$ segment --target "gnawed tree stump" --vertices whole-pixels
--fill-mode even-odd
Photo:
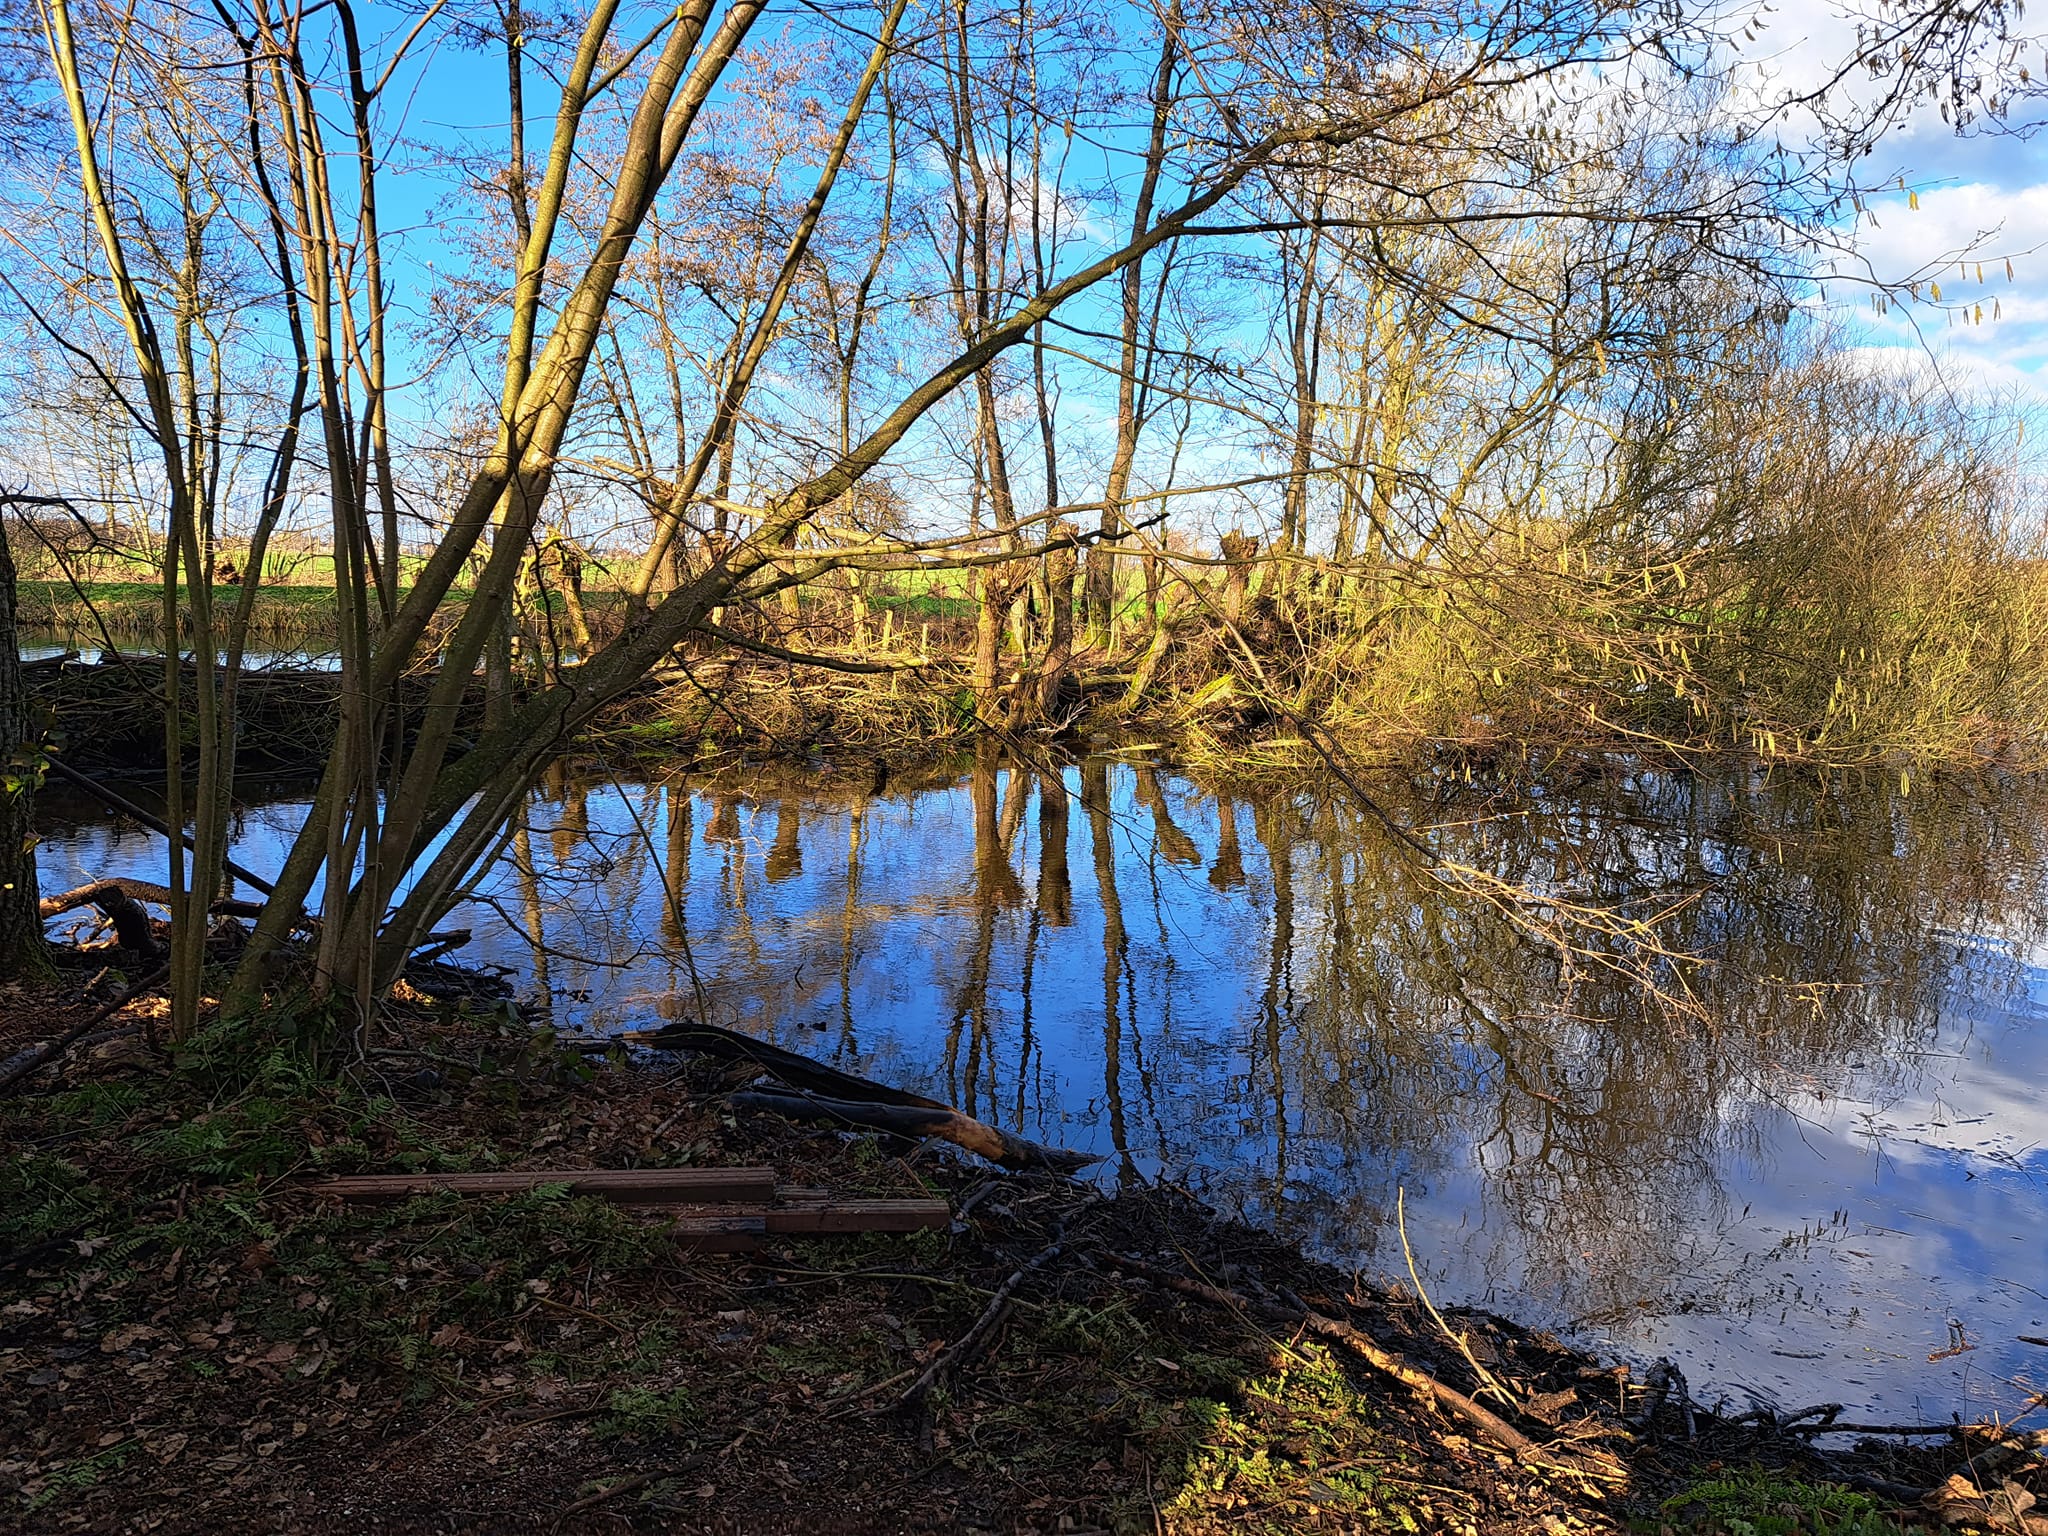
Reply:
[[[1246,612],[1251,565],[1259,551],[1259,540],[1254,536],[1233,530],[1219,539],[1219,552],[1226,564],[1223,599],[1224,616],[1232,625],[1241,622]]]

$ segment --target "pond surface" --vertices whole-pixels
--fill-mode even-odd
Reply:
[[[1797,1408],[1827,1400],[1898,1422],[2007,1411],[2048,1384],[2048,1350],[2017,1341],[2048,1330],[2048,788],[2007,785],[1961,792],[1645,774],[1555,784],[1495,801],[1464,788],[1385,787],[1385,815],[1428,843],[1434,866],[1361,807],[1305,793],[1223,796],[1127,756],[1034,771],[991,760],[918,786],[873,789],[865,774],[653,785],[565,771],[537,792],[512,850],[459,922],[479,935],[462,957],[512,968],[527,1012],[598,1033],[694,1014],[951,1102],[1035,1139],[1105,1154],[1105,1177],[1169,1177],[1368,1276],[1411,1284],[1397,1208],[1418,1275],[1436,1302],[1481,1304],[1618,1358],[1673,1357],[1701,1396]],[[41,859],[46,890],[117,872],[161,878],[162,847],[146,833],[52,796]],[[274,868],[305,803],[287,796],[249,809],[236,844],[244,863]],[[1660,919],[1660,954],[1586,921],[1534,933],[1562,902]]]
[[[161,667],[163,654],[159,636],[144,636],[129,640],[115,636],[122,650],[108,649],[104,633],[87,627],[60,628],[23,626],[18,630],[17,653],[23,662],[70,660],[89,666],[124,658],[140,666]],[[341,665],[338,650],[307,647],[268,648],[258,643],[244,649],[243,665],[246,670],[338,671]]]

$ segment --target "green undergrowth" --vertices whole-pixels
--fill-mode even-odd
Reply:
[[[1925,1536],[1924,1527],[1904,1522],[1872,1496],[1833,1484],[1802,1481],[1763,1469],[1748,1469],[1700,1480],[1662,1504],[1663,1530],[1694,1533],[1698,1536]]]
[[[1437,1510],[1418,1494],[1410,1457],[1398,1440],[1382,1432],[1377,1414],[1326,1351],[1311,1344],[1281,1350],[1276,1370],[1239,1383],[1226,1400],[1195,1398],[1179,1406],[1190,1443],[1178,1478],[1182,1486],[1163,1511],[1177,1530],[1290,1534],[1317,1520],[1347,1521],[1364,1530],[1411,1533],[1444,1527]],[[1212,1388],[1232,1383],[1212,1379]]]

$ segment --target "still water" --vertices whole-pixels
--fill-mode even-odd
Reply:
[[[510,968],[528,1014],[597,1033],[694,1013],[963,1107],[1035,1139],[1104,1154],[1104,1178],[1169,1177],[1370,1277],[1410,1284],[1396,1201],[1420,1278],[1438,1304],[1481,1304],[1618,1358],[1677,1360],[1701,1397],[1796,1408],[1827,1400],[1896,1420],[2011,1411],[2048,1381],[2048,1302],[2048,786],[1944,792],[1643,773],[1551,784],[1496,799],[1459,787],[1385,786],[1384,817],[1313,792],[1223,794],[1130,755],[1032,769],[994,760],[877,793],[866,774],[647,783],[566,770],[534,794],[526,825],[458,922],[478,933],[463,958]],[[136,828],[58,801],[41,853],[45,890],[119,872],[160,878],[161,846]],[[287,797],[249,808],[236,844],[242,862],[273,868],[305,802]],[[1562,904],[1656,920],[1654,951],[1589,919],[1539,932]],[[1415,830],[1432,859],[1387,832],[1386,819]]]

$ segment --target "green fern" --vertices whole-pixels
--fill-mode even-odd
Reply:
[[[1683,1520],[1709,1536],[1911,1536],[1922,1528],[1903,1526],[1870,1496],[1831,1484],[1802,1482],[1758,1468],[1699,1482],[1663,1504],[1662,1512],[1668,1519]]]

